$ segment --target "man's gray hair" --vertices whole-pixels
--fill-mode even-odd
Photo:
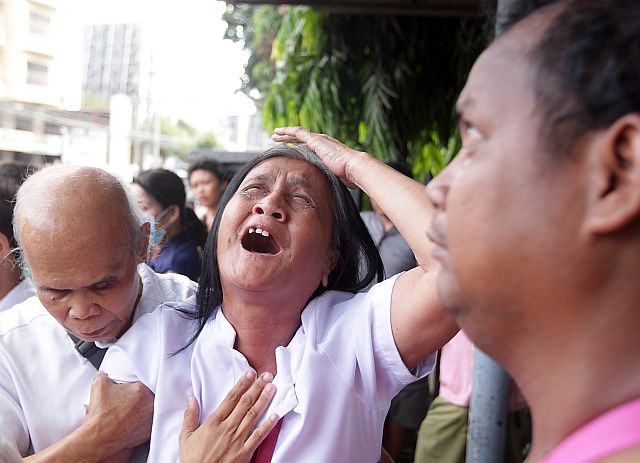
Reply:
[[[25,223],[36,225],[39,229],[48,230],[53,234],[57,230],[78,219],[78,211],[94,211],[98,204],[109,203],[118,207],[116,217],[105,217],[105,220],[118,220],[122,229],[122,241],[135,256],[140,248],[140,227],[145,221],[145,217],[135,201],[129,188],[122,180],[102,169],[91,167],[63,165],[56,165],[43,168],[28,178],[20,188],[16,196],[13,225],[15,239],[20,249],[24,248],[22,229]],[[25,253],[21,252],[21,265],[27,265]]]

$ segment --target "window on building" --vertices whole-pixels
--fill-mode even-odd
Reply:
[[[48,75],[48,67],[42,64],[31,62],[27,62],[27,84],[40,85],[44,86],[47,85]]]
[[[44,127],[44,134],[60,135],[61,133],[60,126],[57,124],[52,123],[48,122],[45,122]]]
[[[50,16],[46,13],[39,11],[33,11],[33,9],[30,13],[30,21],[29,30],[31,34],[45,35],[49,32],[51,20]]]
[[[20,116],[16,116],[15,121],[15,129],[19,130],[32,131],[33,129],[33,120],[29,118]]]

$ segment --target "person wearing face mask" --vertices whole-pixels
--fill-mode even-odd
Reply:
[[[132,187],[138,198],[141,209],[146,214],[153,217],[152,223],[151,242],[157,245],[152,250],[149,266],[158,273],[165,273],[169,272],[183,274],[195,281],[199,278],[201,265],[200,252],[204,247],[207,233],[203,223],[199,220],[192,209],[185,206],[186,194],[184,184],[178,175],[171,171],[164,169],[153,169],[142,172],[134,178]]]

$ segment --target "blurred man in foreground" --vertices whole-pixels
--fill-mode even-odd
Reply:
[[[521,389],[530,406],[533,419],[533,442],[528,461],[544,463],[602,461],[640,461],[640,284],[640,46],[640,2],[628,0],[579,0],[558,2],[534,12],[497,39],[476,62],[457,103],[463,147],[456,159],[428,186],[429,198],[437,210],[429,232],[442,267],[437,283],[440,300],[475,344],[506,367]]]

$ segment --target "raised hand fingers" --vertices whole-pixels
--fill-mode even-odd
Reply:
[[[239,406],[233,413],[238,413],[238,417],[242,420],[238,426],[238,430],[249,432],[259,420],[264,413],[272,399],[275,393],[275,386],[269,382],[273,379],[271,373],[264,373],[245,394],[242,401],[247,405],[251,406],[243,411]]]
[[[218,408],[208,419],[213,419],[219,422],[223,421],[228,418],[231,413],[232,413],[240,401],[243,395],[251,386],[255,381],[255,374],[249,370],[247,373],[243,375],[233,387],[224,399]]]
[[[267,436],[276,425],[278,422],[279,418],[277,415],[273,414],[260,426],[253,431],[245,443],[245,449],[252,454]]]
[[[225,461],[248,462],[258,446],[278,422],[278,418],[274,415],[255,430],[253,428],[265,411],[275,392],[275,388],[270,382],[274,377],[269,373],[265,373],[256,379],[254,372],[248,372],[237,382],[216,411],[202,423],[201,427],[197,427],[199,410],[195,398],[192,398],[184,416],[183,428],[180,434],[180,462]]]
[[[229,423],[237,427],[239,431],[248,434],[263,413],[271,399],[275,389],[270,383],[273,379],[273,375],[269,373],[264,373],[256,379],[249,389],[245,392],[232,412],[228,419]]]
[[[298,126],[294,127],[286,127],[278,128],[274,129],[274,134],[272,137],[273,140],[277,142],[290,143],[305,143],[313,133],[301,127]]]

